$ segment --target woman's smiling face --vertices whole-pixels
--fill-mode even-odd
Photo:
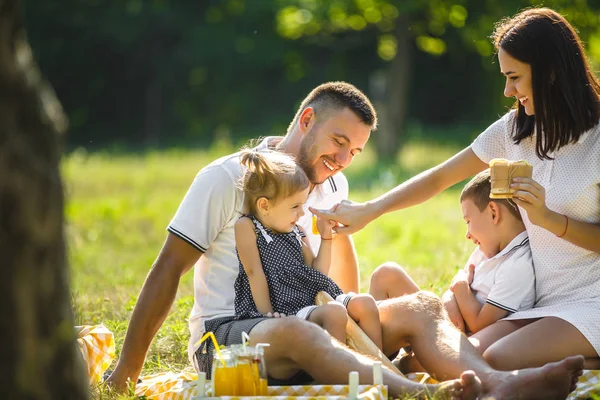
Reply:
[[[531,66],[514,58],[507,52],[501,48],[498,52],[498,57],[501,73],[506,76],[506,80],[504,94],[507,97],[515,97],[524,108],[526,114],[530,116],[535,114],[533,96]]]

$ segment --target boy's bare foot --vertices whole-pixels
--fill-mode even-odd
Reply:
[[[561,361],[547,364],[539,368],[532,368],[508,372],[498,372],[496,376],[490,378],[486,383],[484,390],[486,395],[495,399],[519,398],[534,399],[566,399],[569,394],[575,389],[578,378],[581,376],[584,362],[583,356],[572,356]]]

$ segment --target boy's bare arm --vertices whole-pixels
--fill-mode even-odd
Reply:
[[[464,319],[462,315],[454,294],[451,290],[447,290],[442,297],[442,302],[445,309],[451,322],[460,330],[463,332],[466,332]]]
[[[466,281],[458,281],[453,287],[453,292],[461,313],[468,328],[473,334],[506,316],[508,311],[489,304],[481,305],[470,288]]]
[[[240,217],[236,223],[234,229],[237,249],[239,257],[248,278],[253,299],[258,311],[263,314],[272,313],[273,311],[270,299],[268,284],[264,272],[256,242],[256,235],[253,222],[248,217]]]

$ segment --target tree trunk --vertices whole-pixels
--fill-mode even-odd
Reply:
[[[2,278],[0,282],[0,377],[0,399],[86,399],[89,395],[82,359],[76,346],[68,282],[63,233],[63,193],[59,168],[61,149],[59,143],[68,123],[52,90],[41,78],[26,39],[18,0],[0,0],[0,250]]]
[[[380,124],[378,131],[374,136],[376,141],[378,156],[383,159],[393,160],[400,149],[403,141],[404,127],[408,106],[408,100],[413,52],[412,36],[408,29],[408,24],[400,18],[397,22],[396,34],[397,44],[397,55],[391,62],[381,78],[384,87],[382,101],[377,105]]]

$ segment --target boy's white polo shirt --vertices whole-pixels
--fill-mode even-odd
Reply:
[[[475,265],[474,279],[470,287],[478,301],[482,304],[488,303],[511,313],[518,311],[532,308],[535,302],[535,276],[527,232],[525,231],[515,237],[505,248],[492,258],[487,259],[478,247],[472,254],[467,262],[466,267],[471,264]]]
[[[194,303],[189,319],[189,326],[191,335],[188,349],[190,360],[195,366],[193,354],[197,348],[195,345],[204,333],[204,321],[213,318],[234,315],[234,283],[239,271],[239,266],[235,248],[234,225],[243,211],[243,194],[238,185],[242,172],[242,168],[239,162],[239,152],[216,160],[201,170],[195,178],[167,229],[171,233],[177,236],[204,253],[194,267]],[[297,222],[304,230],[315,254],[320,244],[320,236],[312,234],[312,216],[307,206],[324,209],[328,209],[348,197],[348,181],[342,173],[338,173],[312,190],[305,205],[305,215]],[[276,138],[265,138],[257,148],[267,150],[267,142]]]

